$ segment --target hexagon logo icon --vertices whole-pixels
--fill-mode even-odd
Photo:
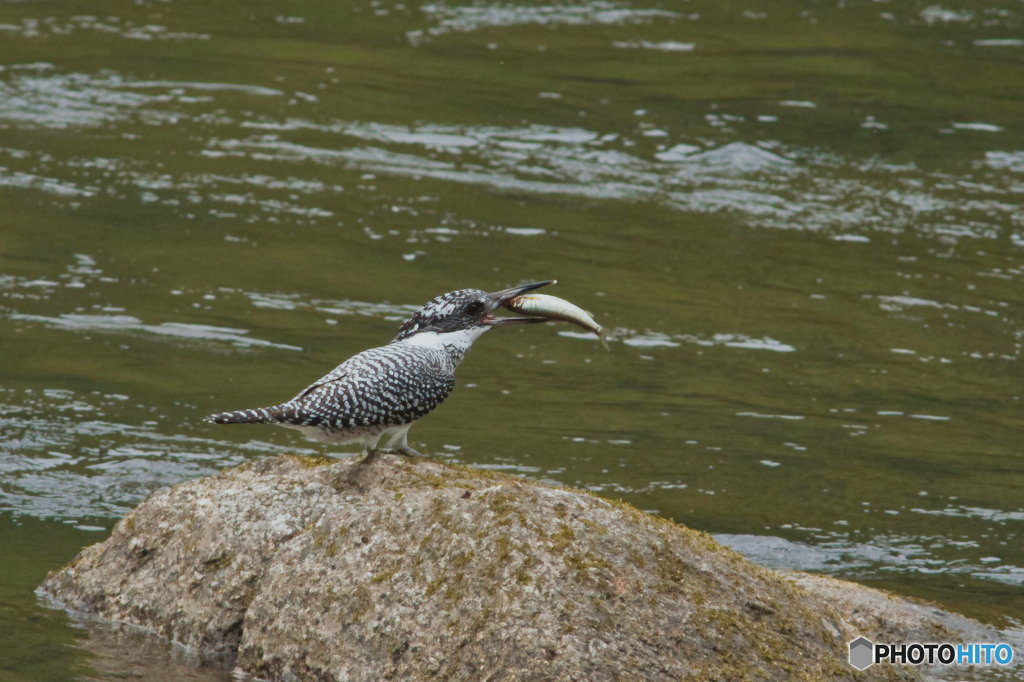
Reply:
[[[858,670],[864,670],[873,664],[873,654],[874,646],[872,642],[863,637],[860,637],[848,643],[849,651],[849,663]]]

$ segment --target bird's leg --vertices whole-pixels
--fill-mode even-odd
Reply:
[[[376,448],[371,449],[367,449],[367,453],[365,458],[361,462],[362,465],[370,464],[374,461],[379,452]]]
[[[407,433],[412,424],[410,423],[397,428],[393,433],[387,445],[388,450],[405,456],[414,457],[421,457],[423,456],[408,445],[407,438]]]

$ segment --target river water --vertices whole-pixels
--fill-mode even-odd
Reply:
[[[822,572],[934,601],[1020,636],[1024,614],[1024,474],[1021,349],[1024,342],[1024,7],[1018,2],[575,2],[213,2],[75,2],[0,2],[0,670],[5,681],[158,678],[173,666],[180,678],[224,679],[223,664],[79,623],[39,602],[32,588],[86,545],[105,539],[118,518],[154,489],[276,453],[352,454],[354,446],[321,446],[282,428],[213,426],[200,421],[209,412],[281,402],[357,351],[388,342],[405,316],[437,294],[465,286],[490,290],[555,277],[554,293],[591,310],[612,335],[611,352],[566,324],[499,329],[480,340],[464,363],[452,398],[410,432],[410,445],[439,458],[595,491],[708,532],[764,565]]]

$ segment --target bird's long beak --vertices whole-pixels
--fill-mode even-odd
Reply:
[[[547,280],[518,286],[489,294],[493,302],[491,311],[496,310],[507,302],[517,297],[545,286],[556,283],[557,280]],[[523,324],[545,322],[547,318],[533,317],[492,317],[489,312],[481,321],[493,327],[497,327],[510,324],[523,323]]]
[[[521,295],[548,285],[556,283],[557,280],[547,280],[518,286],[489,294],[495,302],[495,307],[499,306]]]

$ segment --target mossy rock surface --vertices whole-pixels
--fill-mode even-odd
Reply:
[[[381,680],[825,680],[918,679],[915,670],[877,665],[860,674],[846,663],[846,642],[861,634],[821,597],[715,543],[709,536],[594,496],[433,461],[381,456],[372,462],[271,458],[155,493],[119,523],[109,540],[85,549],[72,564],[46,578],[43,590],[73,609],[143,626],[180,643],[209,650],[238,651],[237,667],[259,677],[272,680],[376,681]]]

